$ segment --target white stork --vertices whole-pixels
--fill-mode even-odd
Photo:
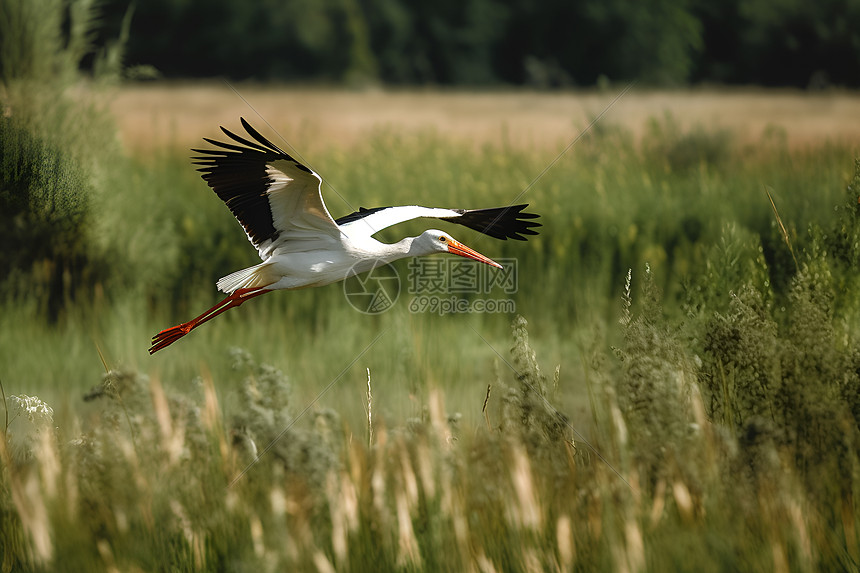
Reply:
[[[230,274],[217,281],[217,288],[229,295],[198,317],[160,332],[152,338],[151,354],[168,346],[198,326],[252,298],[275,290],[322,286],[403,258],[445,252],[465,257],[500,268],[499,264],[459,242],[443,231],[429,229],[417,237],[408,237],[390,245],[372,238],[378,231],[401,222],[421,217],[438,219],[466,226],[498,239],[526,240],[525,235],[535,235],[539,223],[529,221],[539,215],[524,212],[525,204],[499,208],[470,210],[401,206],[362,209],[336,220],[332,218],[322,199],[320,176],[269,141],[242,118],[242,125],[254,141],[241,137],[222,127],[222,131],[235,143],[203,139],[221,149],[193,149],[202,155],[193,158],[203,178],[238,220],[262,259],[262,263]]]

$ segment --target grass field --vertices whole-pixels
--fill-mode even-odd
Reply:
[[[185,149],[199,144],[200,134],[210,132],[213,124],[234,122],[239,115],[258,122],[267,121],[300,150],[360,145],[381,129],[437,132],[441,137],[470,145],[502,145],[519,149],[552,149],[568,143],[622,91],[623,86],[603,92],[472,92],[421,90],[370,90],[360,91],[236,84],[215,81],[208,83],[155,84],[120,88],[109,103],[124,143],[131,151],[146,154],[163,151],[165,146]],[[857,142],[860,137],[860,102],[854,92],[819,92],[704,89],[700,90],[662,91],[637,90],[614,105],[605,122],[623,127],[638,139],[646,133],[649,120],[670,113],[684,130],[694,127],[729,130],[737,141],[756,143],[768,129],[774,128],[784,135],[791,149],[830,141]]]
[[[4,183],[28,181],[29,202],[20,234],[7,236],[24,258],[7,257],[0,322],[0,376],[10,413],[0,445],[0,571],[444,570],[457,571],[781,571],[852,570],[860,566],[857,502],[860,407],[859,173],[860,99],[856,94],[747,91],[630,92],[565,153],[561,153],[618,93],[353,92],[212,84],[126,86],[65,95],[46,129],[20,102],[3,122]],[[514,301],[517,313],[411,313],[407,263],[394,265],[404,287],[393,309],[373,317],[352,309],[341,285],[268,295],[232,311],[155,356],[147,355],[149,336],[212,305],[217,277],[253,263],[256,255],[230,214],[193,171],[187,149],[238,125],[241,114],[277,143],[281,134],[326,179],[324,195],[335,217],[361,206],[396,204],[479,207],[526,201],[542,218],[541,235],[527,242],[498,242],[461,228],[444,228],[489,257],[516,259],[517,288],[457,297]],[[419,221],[385,231],[387,242],[424,230]]]

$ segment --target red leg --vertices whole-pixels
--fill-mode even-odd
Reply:
[[[214,318],[224,312],[240,305],[251,298],[270,292],[263,287],[239,289],[197,317],[189,321],[161,331],[153,337],[149,353],[152,354],[168,346],[184,336],[198,326]]]

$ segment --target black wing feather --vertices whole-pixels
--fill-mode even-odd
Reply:
[[[222,132],[235,141],[241,144],[265,153],[277,148],[267,141],[269,148],[259,143],[253,142],[228,130],[222,126],[221,128]],[[247,125],[243,118],[239,118],[242,122],[243,126]]]
[[[529,204],[521,204],[507,207],[469,210],[457,210],[461,216],[440,219],[465,226],[500,240],[514,239],[526,242],[527,238],[522,235],[535,235],[539,233],[532,229],[543,225],[529,220],[541,216],[537,214],[522,212]]]
[[[274,226],[267,190],[272,181],[266,171],[266,164],[276,160],[288,160],[304,171],[313,172],[262,136],[241,117],[242,125],[255,142],[240,136],[223,127],[222,131],[236,143],[225,142],[204,138],[209,143],[222,149],[192,149],[196,153],[202,154],[192,158],[202,174],[202,177],[235,216],[255,245],[277,238],[278,232]]]
[[[389,208],[387,207],[377,207],[368,209],[361,206],[358,211],[352,213],[341,217],[335,220],[336,224],[341,225],[353,222],[361,219],[376,212]]]

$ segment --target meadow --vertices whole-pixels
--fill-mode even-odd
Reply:
[[[217,84],[126,86],[73,83],[42,92],[24,84],[7,84],[2,130],[4,276],[0,314],[0,377],[8,412],[0,445],[0,571],[366,571],[724,571],[852,570],[858,568],[858,424],[860,420],[859,157],[854,94],[630,92],[589,127],[617,93],[386,93]],[[411,313],[407,262],[394,265],[404,287],[390,311],[368,316],[351,307],[341,285],[268,295],[234,310],[153,357],[146,352],[152,333],[195,315],[217,300],[214,281],[257,257],[239,226],[190,165],[188,148],[237,125],[241,114],[277,143],[291,144],[326,180],[323,193],[336,218],[361,206],[396,204],[479,207],[526,201],[541,216],[541,234],[525,243],[496,241],[457,227],[444,229],[488,256],[516,260],[516,290],[457,296],[514,300],[516,313]],[[427,228],[421,221],[386,230],[382,240],[392,241]]]

